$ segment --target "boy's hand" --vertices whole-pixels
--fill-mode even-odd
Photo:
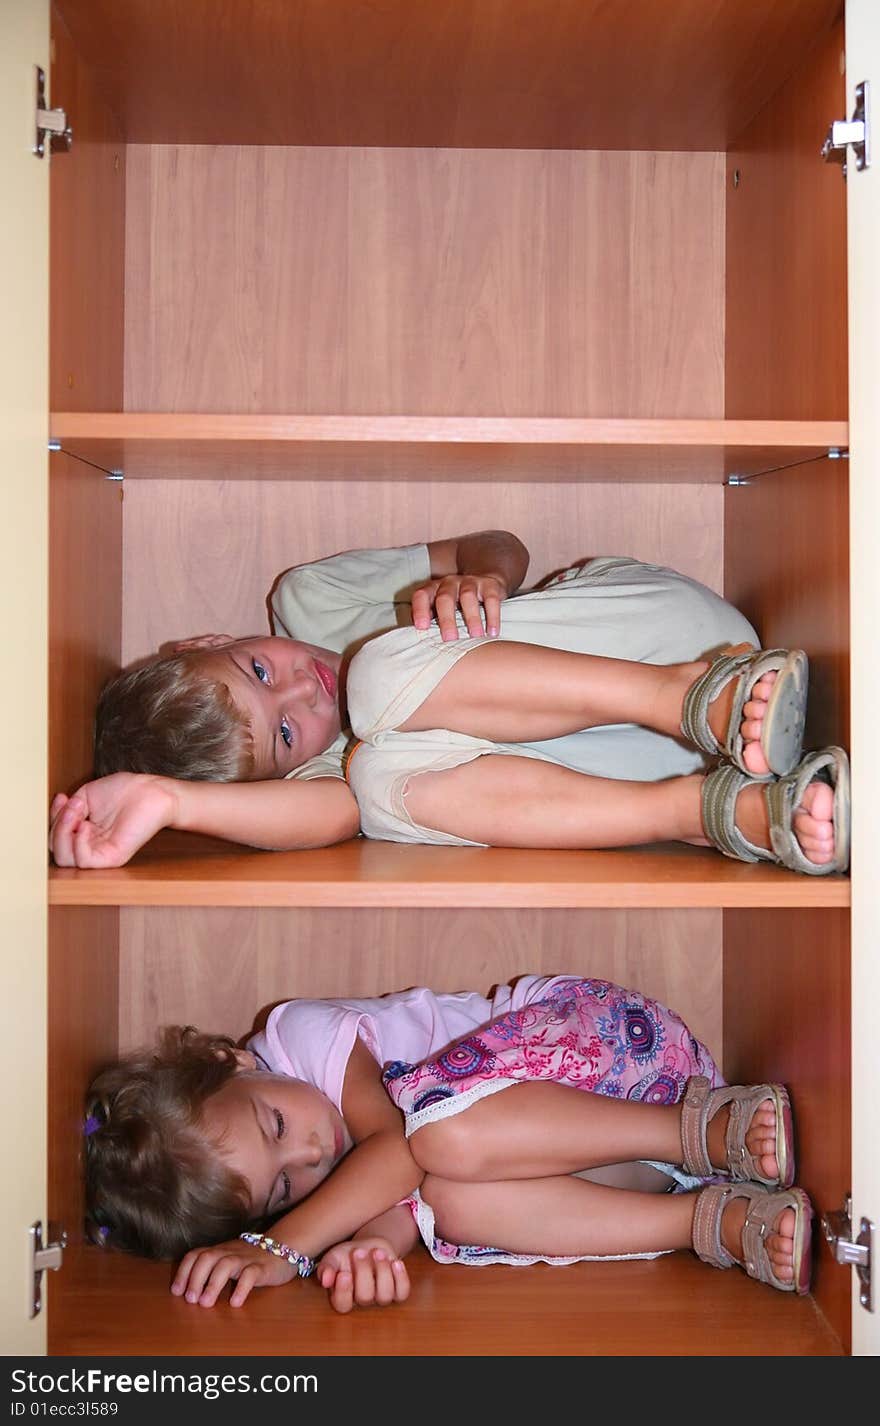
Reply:
[[[321,1286],[328,1290],[331,1305],[337,1312],[347,1313],[355,1306],[383,1306],[405,1301],[409,1297],[410,1285],[405,1262],[396,1256],[390,1243],[382,1237],[362,1237],[339,1244],[324,1253],[316,1273]]]
[[[172,824],[175,800],[168,780],[142,774],[120,772],[85,784],[69,798],[60,793],[51,804],[49,846],[56,864],[63,867],[106,868],[122,866],[161,829]]]
[[[284,1285],[297,1276],[297,1267],[286,1260],[239,1239],[234,1239],[217,1245],[192,1250],[181,1260],[171,1286],[172,1294],[185,1297],[185,1301],[207,1307],[213,1306],[224,1288],[230,1281],[237,1280],[229,1300],[232,1306],[242,1306],[253,1288]]]
[[[460,610],[470,637],[492,636],[497,637],[500,631],[501,603],[509,593],[506,581],[500,574],[459,574],[455,573],[430,580],[416,589],[412,596],[413,627],[423,630],[429,628],[432,617],[436,617],[442,639],[446,641],[456,641],[459,636],[455,611]]]

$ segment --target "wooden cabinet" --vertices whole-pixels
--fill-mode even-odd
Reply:
[[[590,553],[629,553],[675,566],[726,592],[755,621],[765,644],[802,644],[812,655],[811,745],[848,741],[847,420],[845,190],[838,170],[817,157],[826,127],[844,111],[843,38],[836,0],[640,3],[389,4],[57,0],[52,98],[74,122],[74,151],[52,165],[52,387],[50,785],[67,789],[88,774],[94,694],[110,670],[186,633],[265,630],[265,596],[279,570],[339,548],[413,541],[501,523],[531,546],[533,576]],[[94,1064],[176,1019],[243,1034],[261,1006],[286,995],[371,994],[424,982],[441,989],[484,986],[530,969],[609,975],[674,1004],[737,1078],[787,1080],[801,1125],[800,1179],[821,1209],[838,1208],[849,1185],[849,879],[806,878],[681,847],[571,854],[357,844],[308,853],[269,854],[165,835],[121,871],[50,873],[50,1209],[74,1239],[50,1298],[49,1347],[54,1353],[276,1353],[350,1353],[840,1353],[849,1345],[849,1280],[818,1247],[814,1298],[797,1301],[686,1257],[516,1273],[416,1266],[413,1299],[404,1310],[336,1318],[310,1284],[205,1314],[168,1297],[168,1269],[113,1257],[78,1242],[80,1097]]]

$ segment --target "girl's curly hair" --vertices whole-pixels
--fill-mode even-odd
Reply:
[[[192,1027],[171,1026],[162,1031],[156,1050],[134,1053],[100,1072],[89,1087],[84,1128],[87,1231],[93,1241],[157,1259],[178,1258],[191,1248],[235,1237],[248,1223],[249,1194],[245,1180],[226,1165],[216,1143],[210,1139],[199,1121],[204,1103],[230,1080],[237,1067],[234,1041],[226,1036],[201,1034]]]

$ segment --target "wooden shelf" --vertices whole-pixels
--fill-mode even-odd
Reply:
[[[741,1271],[717,1272],[684,1252],[644,1261],[583,1263],[560,1269],[541,1264],[523,1271],[496,1265],[478,1268],[434,1264],[422,1251],[409,1257],[412,1297],[401,1307],[334,1314],[313,1279],[255,1293],[242,1310],[222,1302],[207,1311],[170,1296],[171,1265],[143,1261],[77,1244],[65,1251],[64,1276],[49,1281],[49,1351],[74,1356],[127,1356],[136,1340],[138,1353],[161,1356],[354,1356],[459,1355],[463,1356],[718,1355],[842,1355],[842,1347],[810,1297],[796,1298],[752,1282]]]
[[[846,421],[755,421],[515,417],[275,415],[133,412],[69,412],[51,416],[52,437],[65,452],[130,478],[393,479],[720,482],[732,474],[749,475],[820,458],[848,443]]]
[[[126,867],[106,871],[50,870],[50,905],[332,907],[676,908],[848,907],[851,887],[847,877],[807,877],[769,865],[745,865],[708,850],[675,846],[616,851],[562,851],[491,848],[439,848],[355,840],[333,848],[296,852],[257,852],[210,839],[164,832]]]

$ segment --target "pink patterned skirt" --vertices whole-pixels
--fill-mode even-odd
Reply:
[[[519,1083],[544,1079],[610,1097],[659,1104],[676,1104],[683,1096],[689,1076],[705,1074],[714,1088],[725,1082],[709,1051],[691,1032],[678,1015],[656,1001],[603,980],[559,977],[545,997],[502,1016],[460,1040],[439,1055],[414,1066],[395,1061],[386,1067],[382,1076],[389,1096],[405,1115],[407,1137],[426,1124],[461,1112],[478,1100]],[[424,1241],[436,1260],[446,1262],[527,1264],[533,1262],[568,1263],[578,1259],[519,1255],[485,1245],[452,1245],[434,1235],[432,1210],[417,1193],[409,1201]],[[699,1183],[669,1166],[667,1170],[681,1188],[694,1187]]]

